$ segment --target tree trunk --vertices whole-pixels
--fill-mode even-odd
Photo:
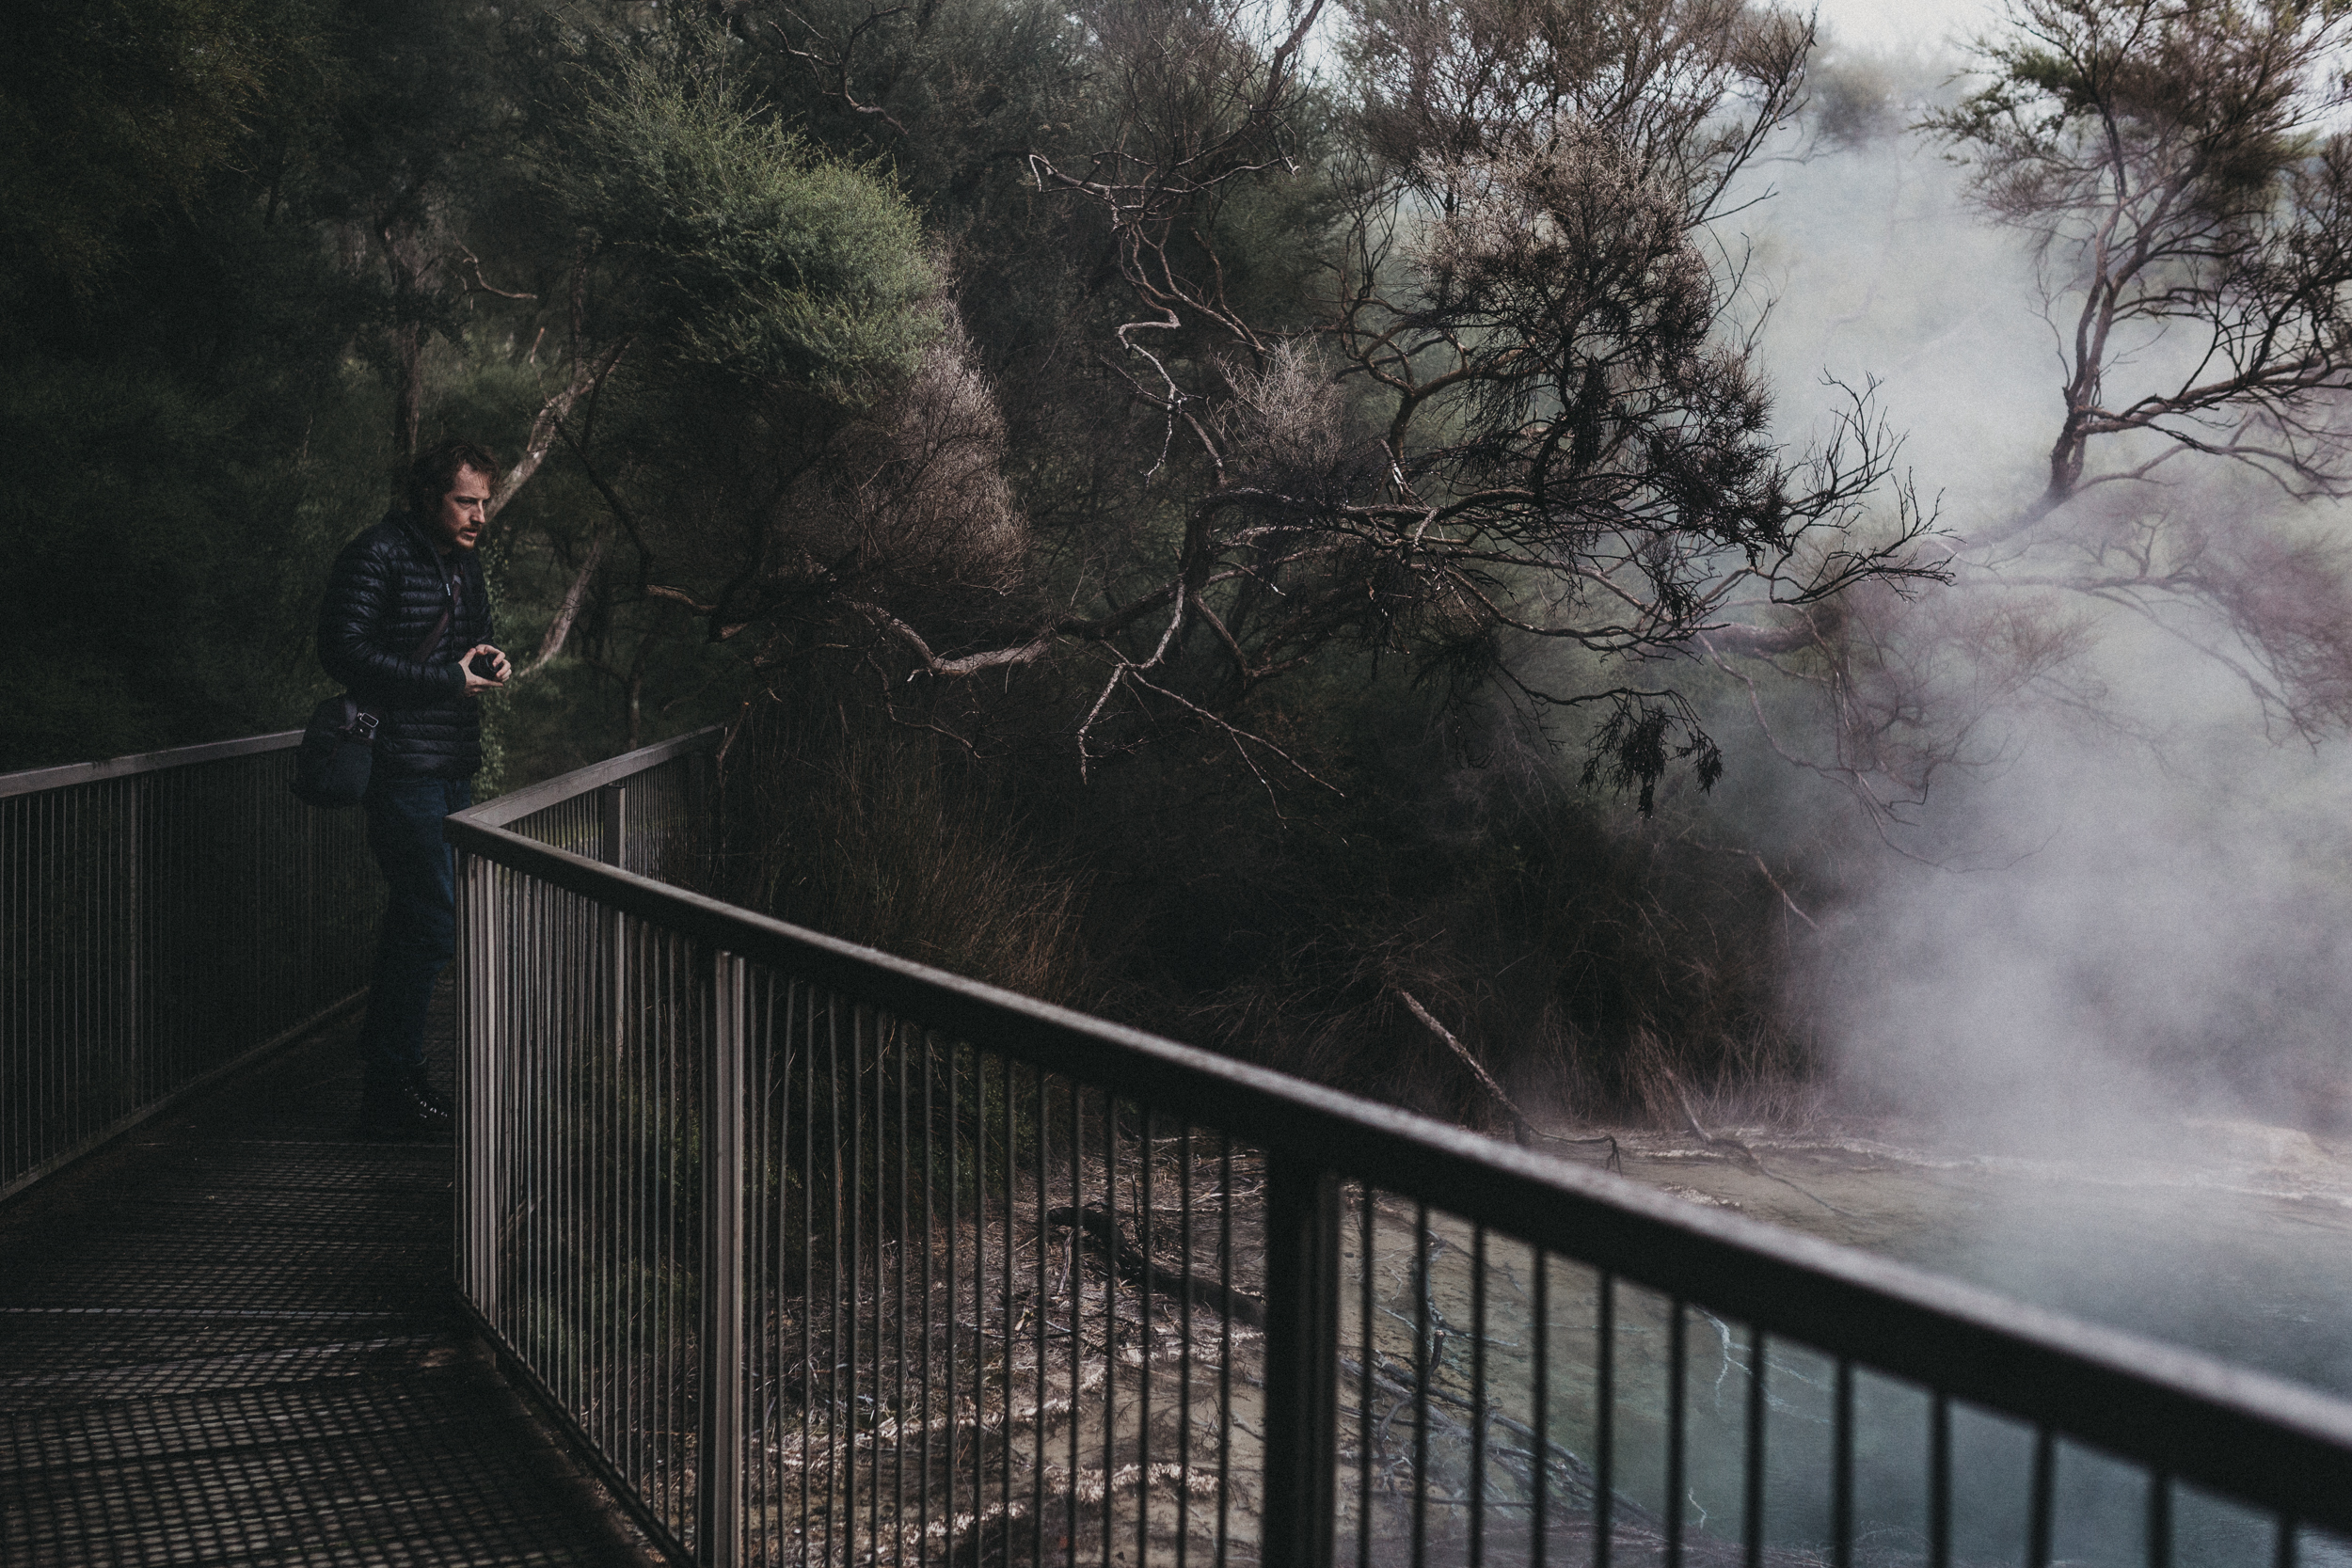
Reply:
[[[396,451],[405,457],[413,457],[419,450],[421,422],[422,332],[418,324],[408,321],[392,328],[393,343],[400,374],[394,405],[392,433]]]

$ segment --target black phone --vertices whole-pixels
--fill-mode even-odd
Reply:
[[[471,673],[481,679],[494,681],[499,680],[497,656],[488,651],[480,651],[471,656],[468,666]]]

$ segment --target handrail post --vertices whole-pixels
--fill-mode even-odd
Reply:
[[[1265,1218],[1266,1401],[1262,1560],[1305,1568],[1328,1568],[1333,1561],[1340,1234],[1337,1178],[1312,1162],[1269,1153]]]
[[[703,1209],[701,1406],[696,1555],[707,1568],[737,1568],[742,1560],[743,1315],[744,1058],[748,1004],[747,965],[740,957],[722,952],[713,955],[712,1051],[705,1076],[702,1144]]]
[[[626,1055],[628,1037],[627,1001],[628,973],[626,933],[621,913],[608,909],[600,915],[609,971],[606,1004],[609,1013],[611,1043],[616,1063]],[[597,859],[617,869],[624,869],[627,823],[627,785],[608,783],[597,790],[599,832]]]
[[[459,1134],[457,1171],[461,1228],[458,1265],[461,1287],[482,1315],[495,1321],[499,1307],[499,1267],[495,1243],[501,1202],[497,1169],[501,1111],[499,1088],[502,1069],[493,1041],[503,947],[497,931],[502,923],[496,909],[498,868],[486,859],[462,852],[457,856],[457,946],[462,957],[457,973]]]
[[[690,753],[686,759],[685,807],[690,837],[687,852],[694,887],[707,887],[718,837],[711,819],[715,771],[714,753],[707,750]]]
[[[600,835],[598,859],[607,864],[623,869],[627,821],[627,786],[618,783],[602,785],[597,792]]]
[[[145,863],[151,848],[145,819],[151,793],[147,774],[129,778],[128,850],[126,857],[126,951],[131,960],[123,982],[128,1049],[127,1101],[133,1104],[145,1098],[149,1085],[164,1076],[158,1060],[160,1010],[151,987],[146,984],[153,959],[148,910],[142,897],[151,869]]]

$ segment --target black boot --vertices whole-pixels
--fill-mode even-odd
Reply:
[[[449,1136],[453,1129],[453,1117],[436,1109],[407,1085],[370,1085],[364,1089],[358,1127],[362,1136],[384,1138],[436,1139]]]
[[[453,1128],[455,1110],[453,1100],[434,1085],[426,1069],[417,1069],[407,1086],[412,1094],[437,1116],[444,1119]]]

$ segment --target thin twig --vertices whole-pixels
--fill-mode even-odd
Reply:
[[[1401,988],[1391,988],[1411,1012],[1464,1063],[1513,1119],[1516,1141],[1524,1148],[1531,1143],[1531,1120],[1492,1076],[1454,1034],[1445,1028],[1412,994]]]

